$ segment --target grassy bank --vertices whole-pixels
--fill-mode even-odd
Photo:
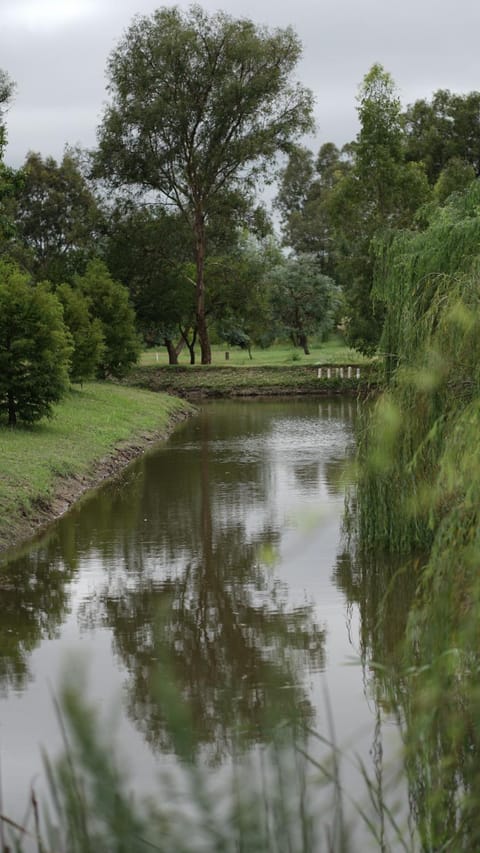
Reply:
[[[268,366],[306,365],[327,364],[361,364],[369,361],[358,352],[346,346],[340,338],[335,337],[328,341],[310,344],[310,355],[305,355],[301,348],[295,348],[290,344],[277,344],[266,349],[252,348],[250,357],[247,351],[235,347],[229,348],[227,344],[216,344],[212,346],[212,365],[218,367],[224,365],[245,367],[255,366],[259,367]],[[167,366],[169,362],[166,347],[159,348],[146,350],[141,357],[142,366],[148,365]],[[179,355],[179,365],[189,365],[189,352],[185,347]],[[225,354],[228,353],[228,361]]]
[[[155,391],[160,391],[186,397],[202,396],[207,397],[260,396],[306,394],[353,393],[369,384],[369,365],[363,365],[361,379],[335,376],[319,379],[316,367],[307,365],[273,366],[183,366],[164,366],[156,365],[141,365],[133,370],[128,378],[129,384]]]
[[[93,382],[80,390],[72,390],[65,399],[55,410],[54,417],[29,428],[0,429],[0,551],[23,538],[67,507],[81,493],[122,466],[152,439],[166,433],[174,420],[183,416],[188,410],[188,405],[179,400],[137,389]]]

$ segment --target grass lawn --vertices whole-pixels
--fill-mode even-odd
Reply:
[[[187,409],[189,405],[180,400],[142,390],[103,383],[91,383],[78,390],[72,390],[60,405],[55,408],[53,418],[28,427],[18,426],[15,430],[0,426],[0,548],[15,541],[40,504],[48,502],[54,495],[59,484],[58,477],[79,476],[94,473],[96,463],[129,442],[143,440],[166,429],[171,419]]]
[[[252,359],[249,358],[248,352],[235,347],[229,349],[227,345],[212,345],[212,365],[217,366],[282,366],[295,364],[312,365],[319,363],[326,364],[361,364],[369,361],[358,352],[348,347],[338,338],[333,338],[327,342],[319,343],[312,342],[310,355],[306,356],[300,348],[295,348],[290,344],[275,345],[267,349],[252,348]],[[140,365],[168,365],[168,356],[165,346],[157,349],[149,349],[142,354]],[[179,357],[179,365],[189,365],[189,352],[185,347]],[[200,354],[196,352],[197,361],[200,362]],[[228,362],[225,356],[227,350],[229,354]]]
[[[213,345],[212,350],[212,364],[207,366],[189,364],[188,349],[181,352],[178,366],[169,366],[166,349],[144,351],[138,366],[132,370],[126,381],[131,385],[184,396],[219,396],[287,394],[336,393],[359,389],[359,381],[344,379],[318,380],[315,365],[320,364],[363,366],[362,384],[368,381],[367,375],[372,361],[349,348],[337,337],[326,342],[311,345],[311,352],[307,357],[300,348],[293,348],[290,344],[276,345],[264,350],[258,349],[252,351],[252,360],[247,353],[237,348],[226,350],[225,346]],[[228,360],[224,357],[227,350],[229,354]]]

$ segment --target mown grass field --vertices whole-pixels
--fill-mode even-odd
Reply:
[[[369,361],[358,352],[348,347],[337,337],[322,343],[312,343],[310,355],[306,356],[300,348],[295,348],[290,344],[275,345],[267,349],[252,348],[252,360],[247,352],[236,347],[230,348],[226,345],[212,345],[212,366],[248,367],[253,366],[282,366],[296,364],[302,365],[329,364],[361,364]],[[168,365],[168,355],[165,347],[146,350],[142,355],[140,365]],[[179,365],[189,365],[189,352],[185,347],[179,355]],[[228,360],[224,357],[227,351],[229,355]]]
[[[217,345],[212,347],[212,364],[207,366],[189,364],[188,351],[183,351],[176,366],[169,366],[166,351],[149,350],[144,352],[138,366],[132,370],[126,381],[140,387],[187,397],[203,396],[212,397],[258,395],[324,394],[355,391],[368,380],[369,360],[346,346],[337,338],[312,347],[310,355],[306,356],[301,350],[290,345],[277,345],[265,350],[253,350],[251,360],[246,352],[235,348],[228,350]],[[317,380],[317,364],[362,366],[362,381],[336,378]],[[229,355],[228,361],[225,357],[227,351]]]
[[[167,429],[171,419],[185,411],[188,405],[181,400],[137,389],[102,383],[90,383],[80,389],[70,391],[62,403],[55,408],[53,418],[29,427],[18,426],[15,430],[0,426],[0,549],[16,541],[28,527],[39,507],[48,503],[56,493],[61,478],[95,474],[95,464],[122,446],[134,442],[141,446],[148,438]]]

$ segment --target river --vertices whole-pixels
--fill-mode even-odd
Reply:
[[[368,793],[358,760],[384,794],[391,785],[400,821],[405,821],[405,797],[397,777],[401,739],[396,718],[375,696],[371,671],[365,659],[364,634],[359,608],[345,581],[349,561],[342,534],[345,494],[354,447],[355,399],[225,401],[206,404],[195,417],[176,428],[169,440],[145,454],[116,479],[85,498],[41,536],[8,557],[0,568],[0,747],[4,813],[22,821],[32,784],[38,797],[44,796],[41,748],[54,757],[63,744],[53,702],[63,678],[70,678],[97,709],[139,796],[156,789],[159,771],[176,766],[176,744],[158,697],[158,682],[168,670],[187,708],[200,761],[217,772],[230,763],[233,743],[244,752],[261,747],[270,729],[285,721],[299,721],[335,744],[342,754],[345,793],[368,811]]]

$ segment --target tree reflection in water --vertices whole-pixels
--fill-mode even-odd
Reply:
[[[0,597],[1,607],[0,630],[0,695],[6,696],[10,688],[20,692],[32,677],[29,667],[29,657],[42,640],[54,638],[65,619],[69,609],[69,597],[68,583],[74,572],[59,558],[54,540],[47,540],[42,547],[29,553],[15,558],[0,570]]]
[[[167,673],[172,673],[179,693],[186,704],[197,738],[213,759],[222,756],[234,737],[245,745],[261,741],[269,727],[280,721],[315,724],[307,676],[324,667],[325,632],[309,599],[294,603],[290,589],[278,579],[273,564],[283,536],[286,504],[276,502],[279,493],[295,491],[299,506],[316,507],[322,495],[339,495],[338,472],[346,446],[351,440],[351,402],[278,401],[265,404],[221,404],[183,425],[170,441],[80,504],[29,547],[5,560],[1,570],[0,679],[1,689],[22,691],[29,678],[29,655],[45,640],[58,636],[71,611],[69,638],[75,637],[77,613],[81,631],[91,631],[92,645],[98,626],[111,631],[116,658],[127,671],[126,697],[127,711],[148,742],[158,749],[172,747],[163,700]]]
[[[108,584],[95,598],[86,602],[82,614],[87,623],[109,625],[114,633],[114,648],[128,671],[128,712],[151,744],[162,749],[173,748],[163,701],[162,682],[171,675],[188,713],[197,743],[209,746],[210,759],[220,758],[231,746],[232,739],[245,745],[263,739],[268,727],[279,722],[313,723],[314,711],[303,685],[307,671],[324,667],[324,630],[316,623],[312,603],[295,608],[289,601],[288,591],[262,559],[262,553],[272,553],[280,537],[278,528],[267,520],[254,535],[247,535],[246,521],[238,502],[238,490],[249,490],[254,504],[263,491],[261,461],[228,460],[228,472],[217,454],[212,458],[210,420],[200,417],[198,469],[192,473],[191,454],[160,454],[161,476],[169,485],[168,494],[154,489],[153,506],[143,502],[144,518],[160,520],[157,526],[150,524],[150,537],[155,527],[156,552],[163,557],[174,554],[174,541],[180,543],[174,566],[155,566],[150,555],[140,568],[137,554],[134,584],[126,582],[117,595]],[[227,475],[236,487],[222,490]],[[174,464],[175,474],[167,478],[165,467]],[[167,528],[164,523],[162,497],[169,522]],[[191,496],[187,505],[185,491]]]

